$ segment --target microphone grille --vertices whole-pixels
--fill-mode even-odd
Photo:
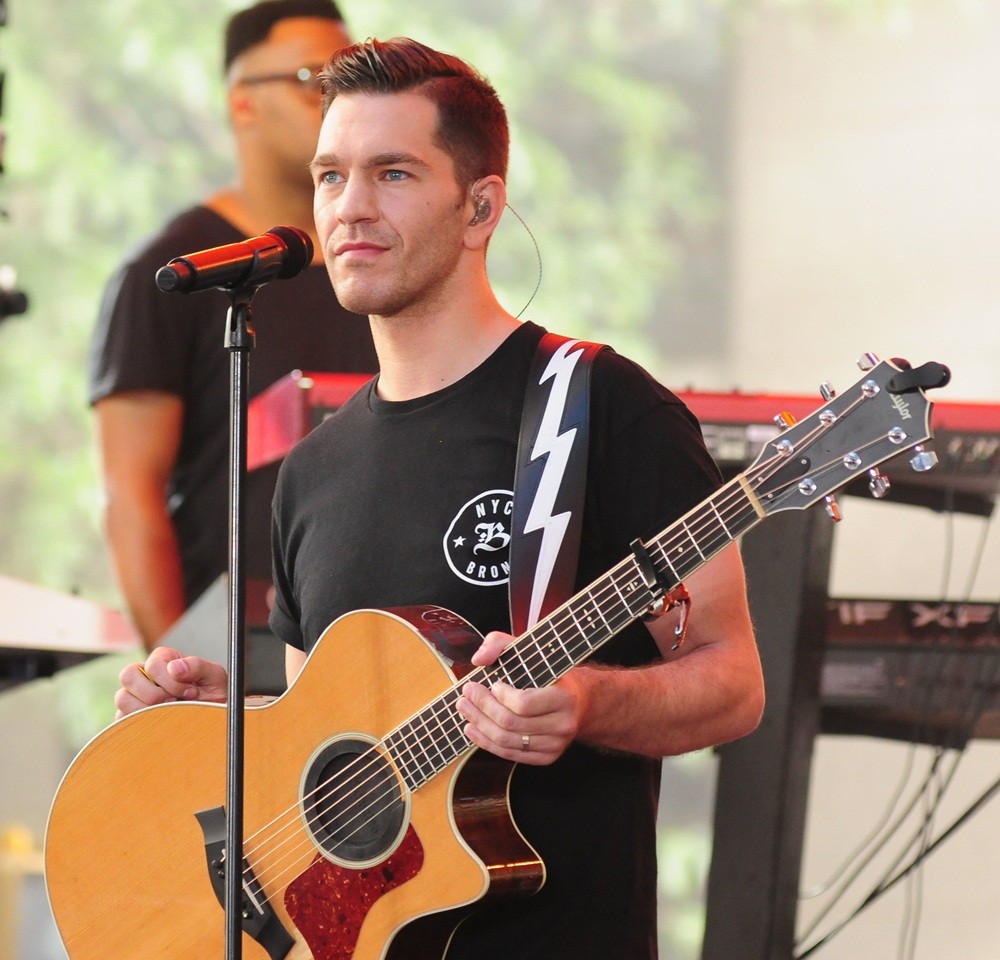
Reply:
[[[313,255],[313,244],[309,235],[304,231],[298,228],[290,226],[277,226],[270,229],[268,233],[278,237],[285,245],[287,253],[283,260],[282,268],[278,274],[280,279],[288,279],[297,275],[311,262]]]

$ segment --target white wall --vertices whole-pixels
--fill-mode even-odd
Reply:
[[[913,0],[913,15],[893,25],[875,17],[857,22],[777,13],[748,20],[737,39],[734,67],[733,207],[733,316],[738,320],[733,377],[749,387],[812,390],[819,374],[842,378],[852,359],[863,350],[920,361],[933,358],[949,363],[955,376],[948,397],[997,399],[1000,394],[1000,234],[1000,71],[997,66],[1000,5]]]
[[[852,360],[863,352],[948,363],[954,382],[937,399],[1000,399],[1000,4],[914,1],[908,13],[878,13],[881,3],[853,19],[785,9],[747,16],[734,38],[732,182],[732,318],[735,343],[726,377],[745,389],[808,394],[826,377],[843,388],[858,376]],[[984,522],[893,505],[849,500],[838,532],[832,591],[837,596],[964,597]],[[995,960],[1000,950],[997,862],[1000,851],[1000,800],[995,800],[926,863],[915,957]],[[880,740],[823,737],[817,742],[804,869],[806,886],[821,882],[880,819],[907,759],[909,747]],[[896,957],[905,915],[905,888],[901,886],[815,955],[826,960]],[[938,830],[1000,775],[1000,742],[978,742],[968,751],[936,826]],[[994,520],[972,595],[987,601],[1000,599],[1000,526]],[[915,755],[916,770],[926,769],[927,750]],[[811,901],[799,911],[803,922],[816,912]]]

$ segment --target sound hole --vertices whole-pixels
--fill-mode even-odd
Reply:
[[[353,867],[365,866],[383,860],[401,841],[406,821],[406,806],[401,788],[393,767],[371,743],[358,739],[342,739],[329,744],[313,757],[303,781],[302,807],[308,828],[318,846],[334,861]]]

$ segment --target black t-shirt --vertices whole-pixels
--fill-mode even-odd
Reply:
[[[155,285],[155,271],[177,256],[246,239],[230,223],[206,207],[198,206],[182,213],[125,260],[107,286],[91,346],[88,371],[90,403],[127,391],[152,390],[178,395],[184,403],[181,445],[169,485],[168,504],[179,542],[187,603],[193,602],[227,567],[228,545],[230,352],[223,347],[230,297],[218,289],[187,295],[161,292]],[[367,319],[345,311],[337,302],[323,266],[310,266],[294,279],[269,283],[256,292],[251,304],[256,340],[249,357],[249,395],[254,396],[293,370],[372,373],[378,368]],[[245,501],[247,574],[252,577],[270,578],[270,505],[278,470],[277,463],[253,471],[248,478]]]
[[[275,602],[271,628],[285,642],[309,650],[332,620],[352,610],[432,603],[454,610],[482,631],[509,629],[506,562],[517,438],[528,368],[542,329],[526,322],[477,369],[442,391],[411,401],[392,403],[378,399],[372,383],[290,452],[282,468],[274,505]],[[479,909],[458,928],[448,960],[624,958],[642,960],[656,956],[655,825],[660,763],[637,757],[602,753],[576,743],[552,767],[517,767],[509,796],[516,823],[547,864],[546,884],[531,898]],[[702,442],[698,424],[680,401],[632,362],[607,349],[598,355],[592,375],[590,451],[578,585],[585,585],[627,556],[632,538],[655,534],[718,487],[718,473]],[[596,653],[594,660],[625,665],[651,663],[659,654],[645,626],[634,624]]]

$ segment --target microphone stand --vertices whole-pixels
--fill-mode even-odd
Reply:
[[[235,244],[172,260],[157,272],[156,282],[161,291],[190,293],[214,287],[229,293],[230,301],[223,346],[230,352],[229,515],[229,595],[227,623],[228,671],[227,702],[227,771],[225,848],[223,857],[226,960],[242,960],[243,866],[245,690],[245,613],[246,601],[244,491],[247,469],[247,428],[249,385],[249,354],[255,345],[250,300],[258,288],[273,279],[293,277],[311,261],[314,246],[306,232],[290,227],[276,227],[263,236],[242,244]],[[244,266],[244,247],[252,246],[252,261]]]
[[[229,448],[230,487],[229,522],[229,599],[227,623],[228,660],[226,838],[225,845],[224,905],[226,921],[225,960],[242,960],[242,911],[244,771],[245,624],[246,583],[244,549],[244,491],[247,469],[247,419],[249,388],[249,354],[255,345],[250,301],[259,284],[229,290],[232,304],[228,313],[224,345],[230,353],[230,425]]]

